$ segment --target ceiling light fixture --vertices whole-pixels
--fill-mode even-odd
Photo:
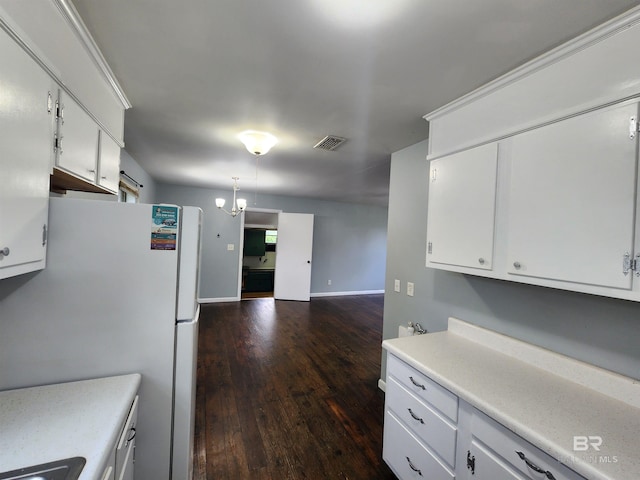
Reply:
[[[240,190],[237,183],[239,177],[231,177],[234,181],[233,186],[233,199],[232,208],[230,212],[223,208],[225,204],[225,198],[216,198],[215,203],[216,203],[216,207],[232,217],[236,217],[238,214],[243,212],[247,207],[247,203],[246,199],[240,198],[236,198],[236,192]]]
[[[249,152],[257,156],[265,155],[277,142],[277,138],[270,133],[252,130],[247,130],[240,133],[238,137],[245,146]]]

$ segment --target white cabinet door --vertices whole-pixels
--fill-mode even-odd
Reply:
[[[120,146],[107,134],[101,131],[100,136],[99,170],[98,181],[99,185],[116,194],[119,188],[120,168]]]
[[[0,57],[2,61],[0,72],[0,166],[2,170],[0,190],[0,252],[0,279],[18,274],[44,268],[46,249],[46,227],[48,217],[49,179],[53,146],[53,112],[49,112],[49,96],[52,91],[53,83],[46,73],[0,28]]]
[[[58,122],[58,145],[56,166],[92,183],[96,183],[99,128],[93,120],[73,99],[61,91],[59,97],[59,102],[61,113]]]
[[[429,183],[427,242],[427,265],[439,268],[437,264],[460,266],[488,270],[492,270],[493,258],[496,187],[498,143],[493,143],[431,161]]]
[[[631,289],[631,276],[622,274],[622,264],[624,253],[633,251],[637,150],[637,139],[630,139],[629,130],[630,117],[638,114],[638,104],[628,104],[586,114],[528,132],[514,137],[511,144],[508,226],[507,269],[509,274],[520,275],[622,289]]]

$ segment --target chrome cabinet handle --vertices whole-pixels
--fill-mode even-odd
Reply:
[[[1,251],[0,249],[0,256],[8,256],[10,253],[10,249],[8,247],[4,247]]]
[[[530,469],[538,473],[545,475],[548,480],[555,480],[554,475],[550,471],[542,469],[536,465],[526,458],[525,454],[519,451],[514,452],[519,456],[521,460],[523,460]]]
[[[410,409],[412,408],[408,408],[408,410],[412,418],[418,421],[422,424],[424,424],[425,423],[423,419],[414,414],[414,412]]]
[[[480,265],[484,265],[485,262],[484,258],[479,258],[478,261]]]
[[[521,267],[521,266],[520,262],[514,262],[513,265],[515,269],[520,269]]]
[[[421,470],[415,467],[412,463],[409,457],[407,455],[406,459],[409,464],[410,468],[414,471],[418,473],[418,475],[422,476]]]
[[[413,377],[411,376],[409,377],[411,381],[414,385],[415,386],[421,388],[422,390],[426,390],[426,387],[423,385],[415,381]]]

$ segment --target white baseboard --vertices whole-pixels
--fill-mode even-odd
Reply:
[[[380,379],[378,381],[378,388],[384,392],[386,393],[386,383],[384,380]]]
[[[233,302],[242,300],[239,298],[241,297],[218,297],[214,298],[198,298],[198,303],[202,304],[213,303]]]
[[[364,291],[356,291],[334,292],[327,292],[311,293],[309,297],[319,297],[342,296],[368,295],[379,294],[383,294],[386,292],[383,290],[366,290]],[[231,302],[239,301],[242,299],[239,297],[216,297],[212,298],[198,298],[198,302],[201,304]]]
[[[334,292],[319,292],[310,294],[311,297],[318,297],[339,296],[343,296],[366,295],[379,294],[383,294],[386,292],[383,290],[367,290],[363,291],[356,291]]]

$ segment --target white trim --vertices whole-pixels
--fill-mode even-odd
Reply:
[[[425,120],[430,121],[461,108],[506,86],[516,82],[530,75],[609,37],[640,22],[640,7],[635,7],[624,13],[559,46],[512,70],[508,73],[447,104],[423,116]]]
[[[386,393],[386,383],[384,380],[380,379],[378,381],[378,388],[384,392]]]
[[[215,297],[211,298],[198,298],[198,303],[202,304],[217,303],[232,302],[241,301],[240,297]]]
[[[386,290],[367,290],[363,291],[354,291],[332,292],[325,292],[311,293],[310,296],[313,297],[319,297],[342,296],[346,296],[365,295],[380,294],[384,294]]]
[[[52,0],[60,11],[65,19],[76,35],[103,77],[111,87],[115,95],[125,109],[131,108],[132,106],[114,74],[79,14],[71,2],[67,0]]]

